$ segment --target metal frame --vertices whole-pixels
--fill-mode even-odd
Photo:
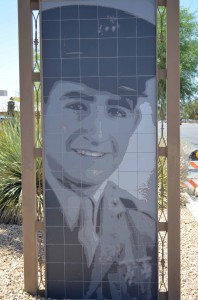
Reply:
[[[22,144],[21,142],[22,160],[22,196],[23,218],[23,239],[24,261],[24,283],[25,291],[34,294],[37,292],[38,283],[37,240],[37,233],[36,226],[37,222],[36,209],[36,178],[35,157],[34,153],[35,141],[34,114],[33,76],[33,61],[32,38],[32,15],[31,0],[18,0],[19,48],[20,76],[20,96],[21,100],[20,104],[21,116],[21,136]]]
[[[170,299],[180,300],[180,88],[179,65],[179,0],[168,0],[167,3],[167,128],[168,162],[168,238],[168,299]]]
[[[37,242],[37,231],[41,224],[38,224],[36,214],[36,176],[35,163],[36,157],[40,156],[42,150],[35,147],[34,108],[33,83],[40,78],[40,73],[33,73],[32,26],[32,10],[39,8],[39,0],[18,0],[19,20],[19,48],[20,70],[20,86],[21,108],[22,168],[23,212],[23,229],[24,251],[24,287],[25,291],[31,294],[36,294],[38,287],[38,265]],[[158,70],[158,79],[167,78],[167,147],[160,147],[158,150],[158,156],[167,156],[168,166],[168,222],[159,222],[158,231],[168,231],[168,292],[159,292],[159,299],[180,300],[180,179],[179,175],[180,165],[179,158],[180,154],[179,147],[180,139],[179,130],[180,126],[179,119],[179,101],[180,97],[179,92],[179,0],[158,0],[158,6],[167,6],[167,70]]]

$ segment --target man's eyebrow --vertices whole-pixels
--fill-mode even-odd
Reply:
[[[132,105],[130,105],[128,101],[127,102],[126,98],[121,98],[120,100],[110,99],[108,101],[108,105],[115,105],[126,108],[127,109],[131,111],[132,109]]]
[[[89,101],[94,101],[94,96],[92,96],[76,91],[72,92],[69,92],[64,94],[61,98],[63,101],[64,97],[72,98],[76,99],[74,98],[78,98]]]

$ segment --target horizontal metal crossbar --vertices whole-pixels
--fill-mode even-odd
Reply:
[[[166,80],[167,78],[167,69],[162,69],[158,68],[158,80]]]
[[[42,148],[34,148],[34,155],[35,159],[37,157],[42,157]]]
[[[44,230],[44,222],[38,221],[36,223],[36,229],[37,231],[42,230]]]
[[[158,232],[163,231],[168,232],[168,222],[158,222]]]
[[[40,82],[40,72],[33,72],[33,82]]]
[[[165,6],[166,8],[167,4],[167,0],[158,0],[158,6]]]
[[[166,292],[159,292],[159,300],[168,300],[168,291],[164,291]],[[176,299],[175,298],[175,300],[176,300]]]
[[[168,155],[168,150],[167,146],[163,147],[158,147],[158,156],[162,156],[167,157]]]
[[[39,0],[31,0],[31,8],[32,12],[34,10],[39,10]]]

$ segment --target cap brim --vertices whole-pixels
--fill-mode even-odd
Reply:
[[[156,23],[156,1],[154,0],[121,0],[123,1],[117,0],[108,0],[110,1],[104,0],[90,0],[76,1],[78,0],[61,1],[55,2],[51,0],[45,0],[41,2],[41,8],[43,11],[47,9],[55,8],[63,6],[72,5],[87,5],[109,7],[121,10],[125,12],[130,13],[151,23],[155,25]]]

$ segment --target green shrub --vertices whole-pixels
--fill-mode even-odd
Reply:
[[[21,175],[21,167],[20,134],[20,125],[19,118],[17,117],[12,119],[4,121],[0,128],[0,222],[9,223],[21,223],[21,208],[22,204],[21,197],[21,182],[22,184]]]
[[[0,127],[0,222],[5,223],[9,223],[20,224],[22,221],[22,185],[21,162],[21,146],[20,125],[20,121],[18,115],[13,118],[5,121]],[[43,211],[42,206],[42,181],[39,179],[42,179],[41,159],[36,161],[36,177],[37,189],[37,210],[39,214],[39,218]]]

